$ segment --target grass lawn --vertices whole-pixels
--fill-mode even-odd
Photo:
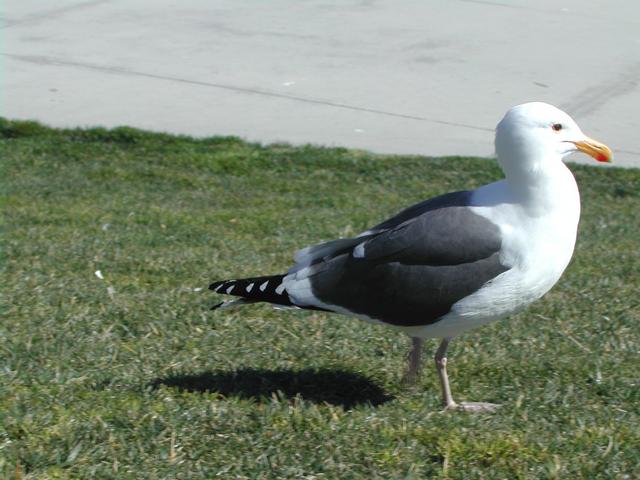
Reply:
[[[575,258],[557,287],[523,313],[463,335],[451,343],[449,373],[455,399],[492,401],[504,405],[496,414],[441,412],[439,385],[430,361],[417,388],[400,386],[409,339],[395,331],[344,317],[315,312],[275,311],[264,304],[213,313],[207,309],[220,299],[205,288],[211,280],[285,271],[296,248],[364,230],[410,203],[451,190],[471,188],[501,177],[496,163],[484,159],[381,156],[343,149],[248,144],[235,138],[192,139],[127,129],[54,130],[31,122],[0,121],[2,168],[2,318],[0,326],[0,478],[266,478],[361,479],[432,478],[468,479],[555,478],[640,478],[640,170],[572,166],[582,191],[583,213]],[[427,342],[430,356],[438,341]]]

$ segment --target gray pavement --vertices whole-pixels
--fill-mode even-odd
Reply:
[[[547,0],[531,1],[433,0],[389,1],[209,0],[4,0],[2,8],[2,102],[0,114],[8,118],[36,119],[55,126],[129,125],[147,129],[202,136],[235,134],[251,141],[307,143],[352,147],[378,152],[435,155],[493,155],[493,128],[508,107],[526,101],[543,100],[567,110],[588,134],[612,146],[617,165],[640,166],[640,2],[617,0]]]

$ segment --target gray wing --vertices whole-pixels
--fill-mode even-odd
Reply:
[[[453,304],[480,289],[483,285],[509,268],[500,262],[499,255],[502,242],[499,227],[487,219],[476,214],[469,208],[470,192],[455,192],[423,202],[407,209],[354,239],[344,239],[336,250],[330,252],[325,248],[323,257],[312,261],[305,277],[309,282],[313,296],[326,305],[340,307],[357,314],[361,314],[396,325],[423,325],[433,323],[448,312]]]
[[[472,193],[468,191],[460,191],[446,194],[423,201],[405,209],[389,219],[362,233],[356,237],[339,239],[321,243],[304,248],[298,251],[294,256],[295,265],[288,271],[291,273],[329,257],[337,255],[350,250],[364,240],[375,236],[406,223],[411,223],[425,213],[443,208],[468,205]]]

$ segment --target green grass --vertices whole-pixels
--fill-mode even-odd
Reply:
[[[247,144],[236,138],[191,139],[128,129],[54,130],[30,122],[0,121],[2,168],[2,321],[0,330],[0,478],[307,478],[311,479],[480,478],[640,478],[640,335],[639,254],[640,171],[572,166],[583,194],[583,215],[575,258],[557,287],[523,313],[456,338],[450,350],[449,371],[456,399],[493,401],[505,405],[495,415],[441,412],[437,380],[430,362],[419,386],[407,389],[400,385],[408,340],[395,331],[344,317],[311,312],[276,311],[261,305],[219,312],[208,311],[218,298],[206,290],[209,280],[285,271],[295,249],[323,240],[355,234],[412,202],[452,190],[478,186],[501,176],[494,162],[481,159],[380,156],[343,149]]]

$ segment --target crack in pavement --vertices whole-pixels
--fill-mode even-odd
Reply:
[[[13,20],[9,18],[4,18],[2,27],[4,28],[36,22],[45,19],[50,20],[59,15],[72,11],[83,9],[105,3],[111,2],[111,0],[91,0],[89,1],[63,7],[46,10],[31,14],[19,19]]]
[[[133,70],[115,66],[102,65],[84,62],[65,60],[45,56],[33,55],[24,55],[2,52],[0,55],[29,63],[43,65],[55,65],[78,68],[111,74],[143,77],[220,89],[245,94],[253,94],[268,97],[285,99],[300,102],[374,114],[451,126],[482,131],[493,132],[495,129],[480,126],[425,117],[416,115],[406,114],[355,105],[339,102],[308,97],[293,95],[260,89],[210,82]]]
[[[572,99],[562,105],[563,109],[569,111],[575,116],[586,116],[592,114],[598,110],[612,99],[629,93],[640,85],[640,62],[635,62],[613,78],[607,79],[600,83],[589,87],[576,94]]]

